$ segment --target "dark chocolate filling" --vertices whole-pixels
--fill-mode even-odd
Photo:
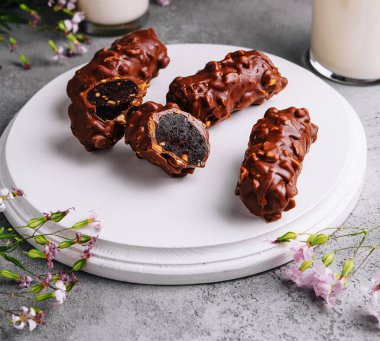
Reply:
[[[185,115],[174,113],[169,113],[162,116],[155,131],[155,135],[157,142],[161,145],[163,149],[171,152],[186,161],[189,165],[198,166],[205,158],[207,154],[207,143],[202,135],[194,125],[190,123],[188,119]]]
[[[97,84],[88,94],[87,98],[90,104],[96,106],[96,115],[104,120],[112,120],[121,114],[121,112],[128,109],[138,92],[138,87],[133,81],[119,79],[118,80],[114,80]]]

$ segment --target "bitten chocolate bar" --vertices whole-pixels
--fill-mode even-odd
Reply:
[[[136,153],[137,157],[145,159],[151,163],[161,168],[172,177],[182,177],[194,172],[195,168],[200,167],[204,167],[209,154],[209,136],[205,125],[191,115],[180,110],[177,105],[170,103],[165,106],[152,102],[147,102],[142,105],[134,108],[126,116],[125,142],[130,145]]]
[[[141,104],[150,80],[158,75],[159,70],[166,67],[170,60],[165,46],[158,38],[153,29],[146,29],[129,34],[115,41],[109,49],[105,48],[98,51],[90,62],[76,72],[74,77],[68,82],[67,93],[72,102],[68,110],[71,121],[71,128],[73,133],[88,151],[111,147],[123,136],[125,122],[124,115],[131,107]]]
[[[307,109],[290,107],[284,110],[279,110],[275,108],[271,108],[266,111],[264,118],[260,119],[253,127],[244,159],[241,165],[239,178],[236,189],[236,193],[241,199],[245,206],[255,215],[264,217],[268,222],[280,219],[283,211],[287,211],[295,207],[295,202],[294,198],[297,194],[297,179],[302,169],[302,162],[311,145],[317,138],[318,127],[310,121],[310,117]]]
[[[287,84],[287,79],[283,77],[269,58],[263,53],[257,50],[247,51],[242,50],[227,54],[223,60],[218,62],[214,61],[207,63],[204,69],[198,71],[195,75],[175,78],[170,85],[167,97],[167,101],[176,103],[183,110],[191,114],[202,121],[208,126],[210,126],[229,118],[232,112],[246,108],[254,104],[260,104],[285,88]]]

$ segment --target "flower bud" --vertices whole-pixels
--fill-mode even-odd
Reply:
[[[86,220],[80,221],[74,224],[71,228],[72,229],[78,229],[83,227],[89,224],[89,222],[87,218]]]
[[[37,249],[32,249],[27,252],[28,257],[34,259],[44,259],[45,257],[45,255],[41,250]]]
[[[69,292],[70,292],[75,285],[77,283],[73,282],[71,282],[67,285],[66,286],[66,291]]]
[[[48,242],[47,238],[43,235],[39,235],[35,237],[34,236],[34,241],[38,244],[40,245],[44,245],[48,243]]]
[[[55,297],[55,296],[54,292],[49,292],[51,293],[46,293],[38,296],[37,295],[36,300],[41,301],[50,299]]]
[[[313,246],[320,245],[325,243],[329,240],[329,236],[325,234],[313,234],[308,238],[307,242]]]
[[[314,262],[314,259],[312,258],[308,260],[306,260],[304,261],[299,268],[299,270],[303,272],[312,266]]]
[[[347,277],[349,273],[350,273],[354,270],[355,266],[354,262],[350,259],[346,260],[345,260],[343,264],[343,268],[342,275],[343,277]]]
[[[43,290],[44,288],[45,287],[41,284],[37,284],[33,285],[30,289],[30,292],[34,293],[32,294],[37,294]]]
[[[86,259],[81,259],[77,261],[76,261],[72,267],[71,271],[80,271],[84,266],[86,262]]]
[[[63,249],[68,248],[77,243],[76,242],[75,240],[67,240],[65,241],[64,241],[60,243],[59,243],[58,247],[59,249]]]
[[[333,263],[335,258],[335,253],[331,252],[333,253],[328,253],[323,256],[322,260],[323,264],[327,267]]]
[[[290,242],[291,240],[295,240],[297,238],[297,234],[294,232],[288,232],[286,233],[280,237],[279,236],[276,240],[276,242],[280,243],[285,242]]]
[[[0,270],[0,276],[4,277],[5,278],[18,281],[20,276],[14,272],[9,270]]]
[[[37,218],[33,218],[28,221],[27,226],[27,227],[32,228],[32,229],[37,228],[43,225],[47,220],[47,218],[45,217],[41,217]]]
[[[50,215],[50,220],[54,221],[52,222],[57,222],[61,221],[64,217],[66,217],[69,212],[69,210],[65,210],[67,211],[59,211],[55,212]]]
[[[80,243],[83,244],[89,242],[92,238],[91,236],[87,235],[81,235],[80,238]]]

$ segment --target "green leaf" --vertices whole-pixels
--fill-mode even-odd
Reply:
[[[1,235],[4,231],[5,230],[4,227],[1,227],[0,229],[0,233]]]
[[[0,239],[14,238],[17,237],[17,234],[11,233],[7,233],[5,234],[0,234]]]
[[[24,270],[26,270],[26,269],[22,263],[18,260],[17,259],[2,252],[0,252],[0,256],[4,258],[6,260],[12,263],[16,266]]]

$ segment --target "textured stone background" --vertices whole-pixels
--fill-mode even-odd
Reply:
[[[175,287],[147,286],[121,283],[81,273],[81,286],[61,308],[47,308],[49,324],[31,333],[13,331],[4,325],[5,330],[0,339],[13,340],[182,340],[306,340],[374,340],[380,338],[380,332],[376,327],[375,321],[367,315],[359,288],[379,266],[379,253],[376,253],[351,283],[334,309],[328,309],[310,293],[298,290],[283,279],[284,267],[243,279],[216,284]],[[302,64],[303,56],[309,44],[311,12],[311,0],[175,0],[170,8],[160,8],[152,4],[148,25],[156,28],[160,37],[167,43],[211,43],[230,44],[260,49],[283,57],[298,64]],[[59,66],[51,65],[46,59],[50,52],[46,42],[47,37],[54,37],[54,33],[39,34],[21,29],[14,33],[33,64],[33,70],[24,72],[14,64],[15,58],[4,49],[0,49],[0,62],[3,66],[0,72],[0,132],[2,132],[15,113],[46,83],[63,72],[88,60],[94,51],[112,42],[109,38],[94,38],[88,54],[78,58],[74,58]],[[368,141],[368,167],[365,185],[357,206],[348,219],[346,225],[364,225],[372,227],[380,224],[380,154],[380,86],[364,87],[345,86],[329,83],[349,100],[360,116],[365,127]],[[2,305],[10,304],[6,298],[1,297]],[[6,219],[1,215],[0,224],[7,225]],[[378,232],[372,239],[373,244],[380,236]],[[0,259],[0,267],[8,266]],[[340,240],[342,245],[348,245],[348,241]],[[1,281],[0,286],[5,287],[7,283]],[[19,251],[19,256],[28,261]]]

